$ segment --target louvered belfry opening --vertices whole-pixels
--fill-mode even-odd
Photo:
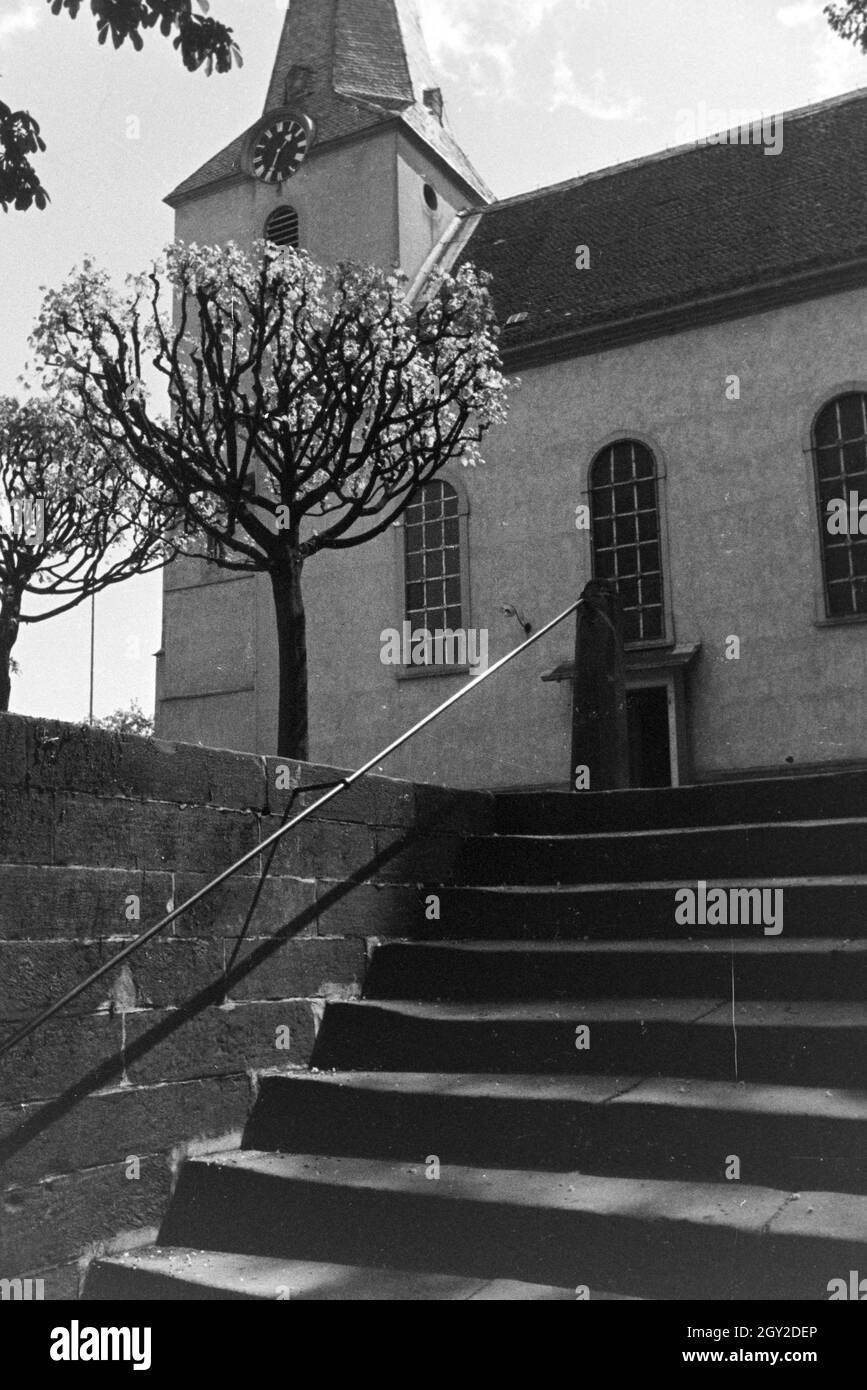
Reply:
[[[268,217],[265,227],[265,239],[277,247],[292,247],[297,248],[299,244],[299,219],[298,214],[294,208],[287,206],[281,206],[273,211]]]

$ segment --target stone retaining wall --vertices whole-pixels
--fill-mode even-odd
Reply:
[[[371,776],[344,793],[279,844],[263,883],[259,855],[244,872],[180,919],[0,1061],[0,1277],[43,1277],[46,1298],[75,1298],[89,1257],[153,1239],[185,1154],[237,1144],[262,1070],[308,1064],[326,998],[355,998],[361,990],[371,938],[410,934],[424,912],[423,883],[449,883],[461,833],[489,828],[490,798]],[[0,1038],[48,1005],[216,874],[277,829],[288,809],[299,810],[321,793],[303,789],[341,778],[334,769],[110,734],[79,726],[1,715],[0,720]]]

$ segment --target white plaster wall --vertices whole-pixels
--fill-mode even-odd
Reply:
[[[867,625],[817,625],[818,563],[814,506],[806,446],[811,418],[822,401],[866,374],[867,290],[857,290],[525,371],[507,424],[488,439],[485,467],[460,472],[470,494],[471,625],[489,629],[491,661],[517,643],[521,631],[497,609],[516,602],[537,628],[576,598],[589,575],[586,539],[575,530],[574,516],[596,448],[615,433],[636,434],[655,444],[664,472],[670,550],[666,574],[677,642],[703,644],[688,698],[695,775],[867,758]],[[403,620],[396,597],[395,535],[363,548],[311,560],[304,577],[309,617],[312,758],[349,765],[365,758],[461,685],[456,677],[400,681],[379,660],[381,631]],[[540,674],[572,655],[572,623],[538,645],[388,765],[394,774],[464,785],[529,784],[565,780],[568,759],[569,687],[541,683]],[[237,642],[239,688],[253,675],[258,697],[242,691],[221,705],[187,698],[162,705],[157,729],[166,738],[200,730],[198,741],[272,752],[276,719],[276,656],[267,577],[249,585],[248,630],[210,586],[175,609],[167,596],[164,690],[187,696],[214,691],[205,669],[216,651]],[[420,259],[432,230],[416,217],[421,169],[387,132],[308,165],[286,192],[302,214],[302,240],[325,262],[350,254],[390,264],[399,256]],[[178,235],[199,241],[258,235],[277,195],[251,182],[222,189],[179,210]],[[741,661],[724,660],[728,635],[741,638]],[[741,400],[726,399],[726,377],[741,377]],[[390,197],[396,216],[382,215]]]
[[[490,628],[492,660],[520,640],[519,628],[496,611],[501,603],[517,602],[537,628],[569,603],[588,578],[586,546],[573,521],[597,445],[614,432],[636,433],[655,442],[664,469],[670,552],[667,574],[677,642],[703,644],[690,691],[691,744],[697,777],[740,769],[867,758],[867,624],[828,626],[816,624],[819,584],[815,508],[804,442],[819,403],[863,372],[867,291],[860,290],[524,372],[508,425],[489,438],[485,467],[463,474],[471,496],[470,552],[473,625]],[[399,682],[378,660],[380,631],[402,620],[396,609],[394,536],[361,550],[312,561],[308,574],[312,661],[313,757],[351,763],[367,756],[460,685],[454,677]],[[568,756],[568,687],[541,683],[541,672],[571,657],[572,623],[548,637],[390,764],[394,773],[469,786],[565,780]],[[726,377],[736,372],[741,378],[741,401],[726,399]],[[741,661],[724,660],[728,635],[741,638]]]

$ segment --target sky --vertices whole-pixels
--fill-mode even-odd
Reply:
[[[832,34],[822,14],[823,0],[454,0],[418,0],[454,134],[497,196],[506,197],[680,144],[691,127],[698,136],[736,123],[745,115],[773,115],[867,85],[867,58]],[[161,199],[183,178],[250,125],[261,112],[287,0],[211,0],[211,12],[234,29],[245,63],[229,75],[188,74],[169,43],[149,32],[142,53],[99,46],[87,0],[77,20],[51,14],[49,0],[0,0],[0,100],[35,114],[49,148],[38,169],[52,200],[46,212],[10,213],[0,219],[0,394],[15,394],[28,358],[27,340],[46,286],[57,285],[88,254],[119,279],[148,265],[172,236],[172,215]],[[160,577],[131,580],[96,599],[95,710],[97,717],[136,700],[150,713],[154,702],[154,653],[160,645]],[[22,672],[13,681],[12,708],[18,712],[79,721],[88,715],[91,617],[87,603],[68,615],[25,628],[14,653]]]

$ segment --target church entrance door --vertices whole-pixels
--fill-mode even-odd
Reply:
[[[627,694],[627,709],[630,773],[630,785],[634,787],[667,787],[672,785],[669,707],[668,689],[664,684],[629,690]]]

